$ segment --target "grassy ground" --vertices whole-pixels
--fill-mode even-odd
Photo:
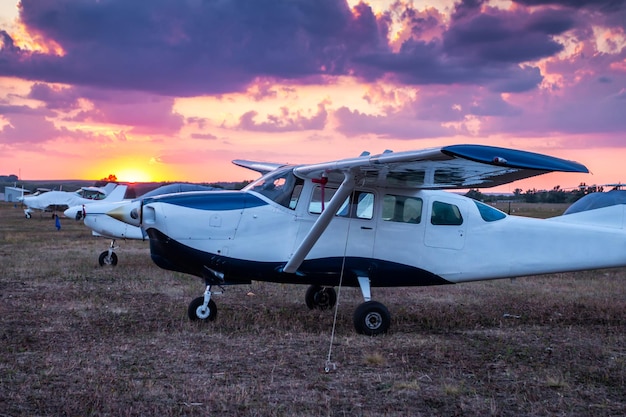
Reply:
[[[151,263],[146,242],[120,242],[118,267],[100,268],[96,259],[109,242],[91,236],[85,225],[63,218],[60,232],[48,216],[24,220],[22,211],[4,203],[0,207],[0,416],[101,416],[172,415],[201,416],[440,416],[463,415],[519,416],[618,416],[626,414],[626,269],[607,270],[436,287],[374,290],[375,298],[385,303],[393,315],[390,334],[373,338],[356,335],[352,326],[352,312],[361,300],[357,289],[341,289],[336,332],[330,360],[337,368],[326,374],[333,318],[332,312],[308,311],[303,302],[305,286],[258,283],[229,289],[216,299],[220,313],[214,324],[190,323],[185,316],[188,302],[204,290],[199,279],[161,270]]]

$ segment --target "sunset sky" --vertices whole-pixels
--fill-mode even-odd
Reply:
[[[511,189],[574,187],[583,181],[593,185],[626,181],[626,0],[347,1],[343,0],[8,0],[0,2],[0,175],[16,174],[25,180],[52,179],[99,179],[114,173],[121,181],[237,181],[254,178],[255,174],[230,164],[234,158],[290,163],[313,163],[357,156],[365,149],[373,154],[389,149],[398,151],[459,143],[473,143],[516,148],[574,160],[585,164],[593,174],[554,174],[511,185]]]

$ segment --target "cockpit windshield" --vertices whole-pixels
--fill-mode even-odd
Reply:
[[[80,188],[82,189],[76,191],[75,193],[79,196],[86,199],[97,200],[101,200],[105,198],[105,194],[98,190],[91,189],[87,188]]]
[[[302,190],[303,180],[296,177],[293,173],[293,166],[288,166],[268,173],[245,187],[242,191],[253,191],[263,195],[275,202],[283,206],[294,210]]]

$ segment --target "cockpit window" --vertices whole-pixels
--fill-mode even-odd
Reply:
[[[302,185],[304,181],[293,174],[293,166],[285,169],[278,169],[267,174],[245,187],[243,190],[256,192],[261,194],[275,202],[287,208],[295,209],[302,190]]]
[[[491,222],[503,219],[506,217],[506,214],[499,210],[486,204],[476,201],[474,202],[478,208],[480,214],[483,220],[488,221],[486,222]]]
[[[83,198],[87,199],[96,200],[100,200],[104,199],[105,195],[101,192],[97,190],[81,189],[74,192],[78,195]]]

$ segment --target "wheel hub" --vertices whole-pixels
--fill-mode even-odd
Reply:
[[[196,314],[199,319],[203,320],[207,319],[210,315],[210,309],[207,307],[199,306],[196,310]]]
[[[320,306],[325,307],[329,305],[329,296],[326,290],[322,289],[324,290],[321,290],[315,294],[315,301],[318,306]]]
[[[365,323],[368,328],[372,330],[375,330],[379,328],[382,324],[383,320],[381,314],[376,312],[371,312],[366,315],[365,319]]]

